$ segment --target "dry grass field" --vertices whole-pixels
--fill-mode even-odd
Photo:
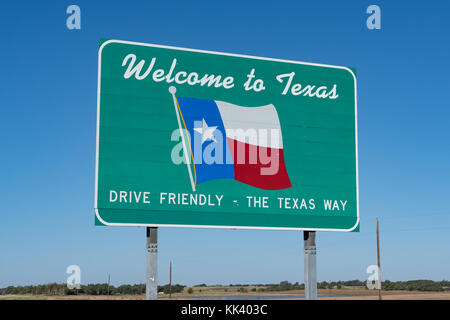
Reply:
[[[214,299],[227,297],[243,299],[247,296],[250,300],[256,297],[269,297],[269,299],[278,299],[301,300],[304,294],[304,290],[262,292],[257,290],[265,287],[257,287],[251,286],[245,287],[246,292],[239,291],[240,287],[208,286],[210,287],[193,287],[193,292],[188,294],[188,287],[181,293],[172,294],[171,299],[183,300],[186,299],[208,299],[208,297]],[[5,295],[0,297],[0,300],[145,300],[145,295],[120,295],[116,296],[92,295],[51,296],[41,295]],[[378,291],[374,290],[367,290],[363,288],[356,287],[345,287],[341,289],[318,289],[319,300],[378,300]],[[450,300],[450,292],[431,292],[409,291],[382,291],[382,300]],[[157,299],[164,300],[168,300],[170,295],[161,293]],[[254,287],[256,291],[251,291]]]

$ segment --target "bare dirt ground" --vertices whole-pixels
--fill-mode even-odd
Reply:
[[[382,291],[382,300],[450,300],[450,292],[432,292],[410,291]],[[326,292],[330,290],[319,290],[319,295],[328,295],[329,297],[318,298],[320,299],[329,300],[377,300],[379,299],[377,290],[366,290],[354,290],[354,292],[349,292],[349,290],[333,290],[333,296]]]

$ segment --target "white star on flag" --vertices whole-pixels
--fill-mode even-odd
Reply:
[[[214,132],[217,128],[217,126],[210,126],[209,128],[204,118],[202,118],[202,127],[200,128],[195,128],[193,129],[202,135],[202,145],[205,141],[209,140],[213,140],[211,141],[217,142],[215,138],[214,137]]]

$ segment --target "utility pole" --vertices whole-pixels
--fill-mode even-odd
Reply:
[[[376,226],[377,244],[377,256],[378,274],[378,286],[379,296],[379,300],[382,300],[381,293],[381,284],[382,286],[381,279],[381,273],[380,254],[380,249],[379,230],[379,222],[377,218],[376,221]]]
[[[317,275],[316,252],[316,244],[315,240],[316,232],[314,231],[304,231],[304,267],[305,289],[305,300],[317,300]]]
[[[170,275],[169,290],[169,299],[171,299],[171,295],[172,283],[172,261],[170,261]]]
[[[110,274],[108,274],[108,281],[107,292],[108,297],[109,295],[110,281]]]
[[[146,227],[146,300],[157,300],[157,254],[158,248],[157,235],[158,227]]]

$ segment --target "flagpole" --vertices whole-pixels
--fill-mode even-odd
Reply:
[[[188,151],[185,140],[183,130],[181,125],[180,116],[178,109],[178,104],[175,96],[176,90],[177,89],[173,86],[169,86],[169,91],[172,95],[175,109],[177,117],[180,133],[180,134],[182,138],[183,150],[184,150],[185,158],[188,169],[190,179],[193,192],[194,191],[196,191],[194,182],[191,170],[189,157],[188,156]]]

